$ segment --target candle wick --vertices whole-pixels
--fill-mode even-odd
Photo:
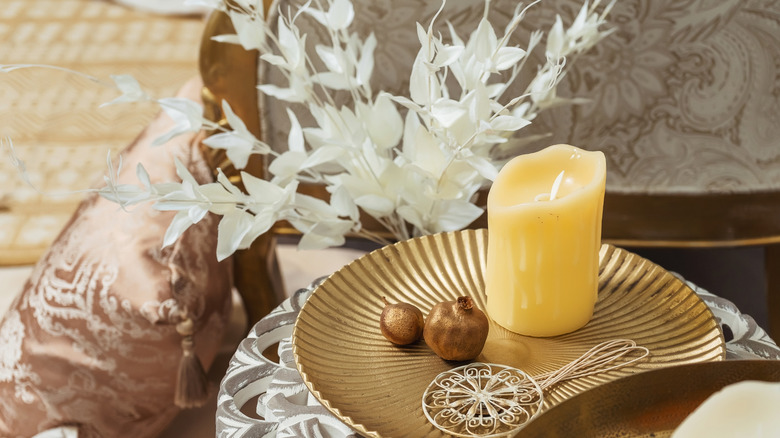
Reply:
[[[561,183],[563,178],[564,174],[565,171],[561,171],[555,180],[552,186],[552,187],[549,200],[551,201],[555,199]]]

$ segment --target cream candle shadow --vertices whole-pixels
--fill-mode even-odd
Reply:
[[[570,145],[553,145],[541,151],[516,157],[505,165],[492,185],[488,197],[488,250],[486,276],[487,313],[498,324],[516,333],[531,336],[556,336],[574,331],[585,325],[592,317],[598,289],[599,250],[601,245],[601,227],[606,175],[606,161],[603,153],[585,151]]]

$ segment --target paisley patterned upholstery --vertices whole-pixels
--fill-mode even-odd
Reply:
[[[532,152],[550,144],[565,143],[606,152],[608,159],[608,191],[631,193],[689,193],[748,192],[780,189],[780,2],[761,0],[619,0],[608,18],[618,31],[577,60],[558,92],[562,95],[588,98],[589,104],[558,108],[544,113],[520,134],[551,134],[548,138],[521,148],[517,152]],[[440,2],[409,0],[356,1],[356,24],[363,35],[374,31],[379,42],[373,87],[401,94],[408,89],[409,70],[419,46],[413,23],[428,23]],[[532,27],[548,29],[557,13],[570,23],[582,3],[578,0],[546,0],[532,8],[516,36],[524,43]],[[286,103],[260,95],[261,119],[267,139],[277,147],[284,147],[289,124],[285,112],[277,109]],[[483,12],[483,0],[462,0],[448,3],[442,16],[453,23],[462,35],[475,28]],[[497,27],[506,23],[516,1],[492,0],[490,18]],[[275,70],[260,62],[260,82],[284,83]],[[311,45],[324,37],[308,26]]]

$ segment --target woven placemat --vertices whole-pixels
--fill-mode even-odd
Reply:
[[[204,21],[199,15],[187,17],[156,15],[102,0],[0,0],[0,59],[2,63],[30,63],[62,66],[110,81],[111,74],[132,74],[153,97],[172,97],[184,82],[197,74],[197,57]],[[26,162],[32,182],[44,192],[63,192],[83,189],[94,185],[106,173],[106,151],[117,151],[131,142],[160,110],[153,104],[125,104],[99,108],[101,104],[118,96],[117,92],[76,76],[52,70],[21,70],[0,75],[0,137],[11,137],[18,156]],[[56,237],[84,195],[49,196],[37,193],[22,181],[6,155],[0,158],[0,265],[15,265],[33,263]]]

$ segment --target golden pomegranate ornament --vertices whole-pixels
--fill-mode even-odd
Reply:
[[[467,296],[462,296],[453,301],[442,302],[434,306],[429,313],[424,329],[423,334],[426,343],[437,355],[446,360],[462,361],[476,358],[482,350],[487,339],[489,328],[489,321],[485,314],[479,309],[475,307],[472,299]]]
[[[384,337],[391,342],[398,345],[407,345],[419,340],[423,332],[424,320],[422,312],[414,305],[407,303],[399,303],[389,304],[385,297],[382,297],[385,305],[380,317],[380,329]]]

